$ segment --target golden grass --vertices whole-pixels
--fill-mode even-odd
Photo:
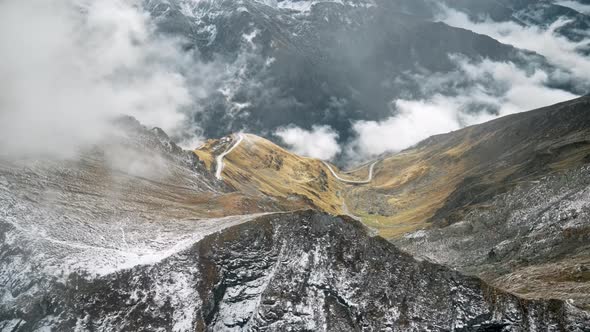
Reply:
[[[210,170],[214,167],[213,162],[214,164],[215,157],[212,152],[212,148],[217,142],[217,140],[214,140],[210,139],[205,142],[200,148],[193,150],[193,151],[199,158],[201,160],[205,163],[206,168]]]
[[[224,159],[224,169],[222,174],[224,181],[239,191],[247,195],[263,199],[267,196],[275,198],[283,207],[297,209],[304,207],[315,207],[333,214],[343,214],[343,200],[340,196],[342,186],[339,181],[333,178],[321,161],[295,155],[267,140],[254,135],[245,134],[243,142]],[[206,145],[196,152],[207,164],[212,162],[215,158],[210,151],[210,146]]]
[[[367,192],[376,191],[386,194],[383,199],[395,212],[390,215],[378,215],[368,214],[365,210],[376,202],[362,202],[361,207],[352,212],[360,217],[365,224],[377,230],[382,237],[389,239],[397,238],[409,232],[430,227],[428,221],[445,203],[448,198],[461,182],[468,167],[460,157],[471,148],[471,144],[464,143],[458,146],[453,146],[447,150],[432,156],[430,149],[414,149],[386,159],[380,163],[373,183],[367,186],[352,189],[347,198],[350,204],[352,200],[363,200],[363,197],[370,197]],[[449,162],[449,156],[453,157]]]
[[[265,139],[252,135],[246,135],[242,143],[225,158],[224,181],[244,195],[262,201],[271,197],[283,208],[294,209],[313,207],[334,214],[345,214],[345,206],[354,207],[352,214],[359,216],[366,225],[375,229],[385,238],[396,238],[406,233],[431,226],[428,222],[447,202],[449,197],[469,175],[483,188],[500,189],[511,184],[505,182],[508,176],[520,172],[523,165],[515,164],[501,166],[483,163],[480,159],[470,157],[474,148],[494,138],[497,133],[493,132],[474,137],[473,130],[468,129],[459,136],[454,136],[448,139],[440,138],[436,141],[387,158],[376,165],[374,181],[370,184],[357,186],[344,184],[334,178],[321,161],[295,155]],[[569,168],[574,164],[582,164],[590,153],[590,146],[561,151],[558,161],[547,166],[557,170]],[[215,156],[221,153],[217,141],[211,140],[195,152],[210,170],[214,171]],[[368,166],[348,174],[340,173],[343,178],[364,179],[368,174]],[[376,210],[383,215],[368,214]],[[228,205],[239,204],[228,199]]]

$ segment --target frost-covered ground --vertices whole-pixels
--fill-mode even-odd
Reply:
[[[531,297],[550,297],[575,300],[579,306],[588,306],[589,279],[586,271],[590,270],[590,167],[586,166],[520,184],[508,192],[494,197],[489,201],[475,207],[459,222],[447,227],[415,232],[395,241],[402,248],[413,254],[425,257],[435,262],[454,267],[468,273],[483,275],[497,285]]]
[[[208,217],[207,205],[190,201],[225,193],[224,185],[206,171],[192,152],[180,150],[160,129],[147,130],[132,119],[122,119],[116,135],[95,146],[82,148],[78,154],[67,159],[44,156],[25,157],[4,156],[0,157],[0,331],[10,331],[18,326],[26,331],[33,328],[25,323],[27,315],[37,315],[36,306],[49,294],[71,283],[72,278],[99,279],[138,267],[158,264],[190,247],[207,235],[244,222],[261,214],[220,218]],[[192,308],[184,304],[193,275],[182,271],[170,271],[175,282],[173,286],[154,284],[155,300],[172,301],[175,307]],[[33,324],[37,330],[57,324],[59,313],[49,308]],[[181,310],[175,312],[174,325],[181,331],[184,323]],[[6,319],[15,310],[25,314],[25,319]],[[76,325],[84,324],[84,317],[76,317]]]
[[[245,331],[249,330],[290,331],[306,330],[323,331],[377,330],[426,331],[464,330],[521,331],[584,331],[590,322],[588,315],[562,301],[527,301],[489,287],[479,280],[432,263],[416,261],[382,239],[368,236],[361,223],[348,219],[342,219],[311,211],[263,216],[213,233],[160,261],[147,265],[139,265],[97,277],[71,274],[65,282],[58,280],[39,280],[17,299],[0,308],[0,328],[21,331],[49,329],[110,331],[119,330],[188,331]]]

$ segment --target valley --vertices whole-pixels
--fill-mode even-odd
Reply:
[[[96,331],[213,332],[237,331],[538,332],[590,332],[590,33],[590,0],[67,0],[0,0],[0,72],[4,81],[0,93],[0,332]]]
[[[502,224],[514,214],[520,215],[520,204],[550,204],[563,201],[562,194],[553,190],[567,190],[576,195],[583,195],[587,179],[584,175],[590,154],[590,134],[589,97],[583,98],[500,119],[447,134],[432,137],[403,152],[382,157],[350,172],[341,172],[329,164],[295,155],[257,136],[244,134],[245,139],[231,154],[225,155],[227,166],[225,181],[239,191],[289,200],[295,209],[305,205],[295,204],[296,200],[311,202],[309,206],[334,214],[349,214],[361,220],[369,229],[416,255],[478,275],[498,286],[521,289],[520,294],[537,298],[546,291],[553,297],[565,299],[576,298],[583,307],[589,299],[586,291],[580,293],[579,287],[588,287],[588,280],[582,277],[573,284],[555,273],[555,268],[535,269],[536,264],[553,264],[567,274],[576,269],[585,270],[585,264],[578,263],[590,257],[584,234],[588,224],[584,212],[588,203],[581,199],[574,211],[562,206],[557,213],[574,214],[576,219],[574,229],[543,229],[543,240],[562,238],[564,243],[555,242],[552,248],[535,262],[533,250],[529,249],[519,255],[512,253],[499,259],[500,246],[532,236],[545,221],[536,220],[533,213],[527,230],[519,230],[516,239],[510,236],[514,226]],[[529,279],[506,279],[522,269],[536,270],[534,280],[547,279],[543,284]],[[570,178],[570,174],[578,174],[562,186],[549,190],[546,186],[555,178]],[[524,191],[531,191],[543,196],[546,203],[527,197],[532,194],[515,194]],[[470,229],[485,222],[477,218],[485,218],[490,225],[483,229]],[[576,245],[563,237],[576,233]],[[561,250],[562,246],[573,246],[575,251]],[[523,213],[529,214],[543,209],[539,207]],[[467,245],[468,239],[474,239],[473,248]],[[500,210],[508,203],[512,211]],[[525,291],[534,284],[535,291]],[[485,244],[478,241],[483,238],[487,239]],[[554,263],[546,261],[551,256]],[[509,204],[506,197],[513,197]]]

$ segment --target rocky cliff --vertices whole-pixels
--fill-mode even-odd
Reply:
[[[3,307],[0,315],[7,330],[26,331],[44,327],[59,330],[182,330],[213,331],[236,330],[297,331],[355,331],[366,330],[419,331],[583,331],[590,323],[590,316],[567,303],[556,300],[538,301],[524,300],[489,286],[477,278],[466,277],[450,269],[424,261],[417,261],[381,238],[368,236],[363,226],[350,218],[339,218],[311,211],[261,216],[249,222],[227,228],[206,236],[180,251],[153,264],[137,266],[94,278],[75,273],[65,277],[65,284],[49,281],[41,288],[33,284],[29,289],[26,303],[17,303],[9,308]]]

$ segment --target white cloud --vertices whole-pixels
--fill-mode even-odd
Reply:
[[[293,126],[289,127],[280,128],[275,131],[275,135],[279,136],[291,149],[295,153],[309,157],[325,160],[329,160],[336,156],[341,150],[337,140],[339,136],[330,126],[313,126],[312,131]]]
[[[388,151],[398,151],[410,146],[425,138],[438,133],[459,129],[460,125],[456,114],[457,105],[454,100],[438,95],[427,101],[423,100],[416,101],[400,100],[394,102],[399,114],[384,121],[379,122],[373,121],[360,121],[355,123],[353,127],[359,138],[355,145],[361,153],[367,155],[376,155]]]
[[[570,8],[584,14],[590,14],[590,4],[584,4],[577,1],[565,0],[567,1],[557,1],[556,4],[566,7]]]
[[[487,60],[474,64],[461,58],[454,58],[460,68],[456,73],[432,75],[428,77],[443,86],[450,81],[466,87],[452,94],[434,93],[433,97],[421,100],[396,100],[391,107],[396,114],[383,121],[361,121],[354,123],[353,127],[358,137],[346,150],[350,158],[357,161],[386,152],[396,152],[409,147],[430,136],[456,130],[466,126],[487,121],[497,117],[533,109],[578,97],[566,91],[545,87],[549,75],[539,69],[529,74],[512,63],[504,63]],[[429,79],[424,77],[415,77],[419,80]]]
[[[80,147],[94,143],[109,135],[111,118],[124,114],[133,115],[147,126],[158,126],[174,135],[186,127],[186,111],[193,103],[186,77],[178,69],[192,60],[190,56],[180,51],[177,41],[157,37],[148,15],[140,9],[139,1],[115,0],[88,1],[84,0],[31,1],[7,0],[0,2],[0,77],[0,155],[41,155],[74,156]]]
[[[495,103],[498,107],[498,115],[501,116],[533,109],[575,98],[579,96],[563,90],[547,87],[549,76],[545,71],[538,69],[529,74],[511,62],[503,63],[485,60],[477,64],[458,59],[462,73],[467,74],[467,78],[477,83],[467,95],[477,102]],[[494,95],[490,88],[499,87],[503,88],[500,95]]]
[[[512,45],[518,48],[532,51],[542,55],[552,64],[567,71],[571,71],[571,75],[586,81],[590,80],[590,58],[579,52],[588,47],[590,43],[588,39],[577,42],[572,41],[558,34],[557,31],[569,23],[567,19],[558,19],[547,28],[543,28],[536,26],[522,26],[513,22],[496,22],[489,19],[481,22],[474,22],[464,13],[449,8],[445,8],[439,18],[444,22],[449,25],[474,31],[474,32],[487,35],[503,43]]]
[[[590,80],[590,58],[579,52],[588,47],[590,40],[575,42],[560,35],[557,31],[570,22],[560,18],[546,28],[534,26],[522,26],[512,22],[496,22],[489,20],[474,22],[465,14],[445,7],[439,18],[447,24],[490,36],[502,42],[543,55],[556,69],[540,69],[539,64],[531,63],[525,70],[510,62],[503,63],[486,60],[475,63],[458,56],[451,57],[457,64],[458,70],[450,73],[430,73],[422,75],[414,75],[413,81],[420,82],[421,93],[432,97],[416,100],[397,100],[392,103],[392,116],[382,121],[361,121],[354,123],[353,127],[358,138],[347,147],[346,152],[350,159],[361,160],[389,151],[398,151],[407,148],[432,135],[448,132],[469,125],[480,123],[501,116],[533,109],[576,98],[575,94],[552,87],[555,83],[564,84],[575,82],[580,91],[586,89]]]

